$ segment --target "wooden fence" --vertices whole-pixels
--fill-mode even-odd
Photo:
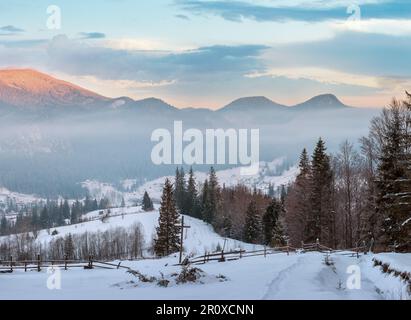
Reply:
[[[315,251],[320,252],[345,254],[359,257],[360,253],[366,254],[368,248],[365,246],[344,250],[336,250],[317,243],[302,244],[301,248],[296,248],[291,246],[275,247],[277,248],[264,247],[264,249],[248,251],[242,249],[225,252],[224,250],[220,252],[209,253],[199,256],[191,258],[187,258],[177,265],[199,264],[203,264],[214,261],[222,262],[238,260],[243,258],[259,256],[267,257],[269,255],[284,253],[288,255],[297,251],[304,252],[308,252]],[[117,263],[96,260],[90,255],[88,260],[78,260],[70,259],[66,256],[61,260],[42,260],[39,254],[36,260],[15,261],[11,256],[8,261],[0,261],[0,273],[11,273],[15,270],[23,270],[26,272],[32,270],[40,272],[43,268],[56,267],[66,270],[73,268],[92,269],[96,268],[109,269],[124,269],[131,270],[129,267],[120,265],[122,262]]]
[[[14,261],[12,256],[8,261],[0,261],[0,273],[11,273],[15,270],[24,270],[25,272],[33,270],[41,272],[43,268],[47,268],[51,267],[60,268],[66,270],[73,268],[92,269],[96,268],[111,269],[121,269],[119,268],[130,270],[130,267],[122,266],[120,261],[117,265],[116,263],[94,260],[93,256],[89,256],[89,260],[76,260],[65,258],[61,260],[41,260],[40,255],[38,255],[37,260]]]
[[[208,262],[215,261],[222,262],[239,260],[240,259],[249,257],[262,256],[267,257],[265,256],[276,254],[285,253],[289,254],[297,251],[304,252],[312,252],[337,253],[353,255],[359,257],[360,253],[366,254],[368,248],[365,246],[344,250],[335,250],[326,246],[322,245],[318,242],[315,243],[305,244],[303,242],[301,248],[297,248],[290,246],[279,247],[273,248],[264,247],[264,249],[250,251],[242,250],[237,250],[226,252],[223,251],[214,253],[207,253],[203,255],[192,258],[191,259],[187,258],[180,265],[195,264],[204,264]]]

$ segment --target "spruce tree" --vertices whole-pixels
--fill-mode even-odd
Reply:
[[[276,197],[275,196],[275,191],[274,186],[273,184],[269,183],[268,190],[268,196],[272,198]]]
[[[334,230],[334,214],[332,198],[333,192],[333,176],[329,157],[326,153],[326,149],[324,141],[320,138],[313,153],[311,168],[311,173],[312,177],[311,182],[311,209],[308,221],[307,240],[314,243],[318,238],[324,245],[331,247],[335,247]]]
[[[211,223],[213,218],[213,209],[211,205],[210,196],[210,192],[209,183],[207,179],[204,182],[202,190],[201,201],[201,218],[206,222]]]
[[[142,205],[142,209],[145,211],[150,211],[154,210],[153,202],[152,201],[147,192],[146,190],[143,197]]]
[[[63,219],[70,219],[70,207],[67,199],[65,199],[63,204],[62,207],[62,215]]]
[[[282,227],[279,220],[280,216],[283,211],[283,207],[281,203],[277,200],[273,199],[269,206],[267,208],[263,216],[263,220],[264,244],[275,247],[276,246],[280,246],[284,244],[284,237]]]
[[[51,226],[50,223],[50,219],[47,206],[48,205],[44,206],[41,212],[40,217],[40,223],[42,228],[49,228]]]
[[[38,210],[37,205],[32,208],[31,221],[31,225],[35,231],[39,226],[39,221]]]
[[[168,179],[166,179],[164,187],[161,201],[159,221],[159,225],[157,228],[157,236],[155,240],[154,249],[156,255],[161,256],[167,256],[175,252],[179,251],[180,247],[179,241],[180,229],[179,222],[180,224],[179,214],[175,202],[173,189],[172,185]]]
[[[291,185],[285,204],[285,215],[287,228],[287,232],[294,246],[300,246],[302,241],[306,242],[310,238],[308,224],[311,211],[311,198],[312,182],[311,167],[306,148],[301,153],[299,165],[299,173],[296,178],[295,182]]]
[[[179,169],[178,167],[176,170],[174,189],[174,194],[176,205],[180,213],[186,213],[186,207],[185,209],[186,199],[186,186],[185,173],[183,168]]]
[[[244,241],[255,244],[259,243],[259,241],[261,237],[261,225],[260,214],[255,200],[252,200],[248,206],[246,213],[246,218],[244,228]]]
[[[74,244],[73,239],[71,233],[70,233],[65,237],[64,242],[64,253],[67,257],[69,259],[74,259]]]
[[[204,199],[206,203],[203,209],[203,217],[205,221],[212,224],[214,223],[220,207],[221,196],[220,193],[220,189],[215,169],[211,166],[210,170],[208,183],[207,183],[206,197],[203,196],[203,201]],[[206,187],[205,183],[204,190]]]
[[[394,101],[389,110],[386,111],[385,116],[386,131],[384,136],[381,150],[380,161],[377,172],[377,213],[382,223],[382,242],[386,247],[393,246],[397,249],[401,250],[411,246],[410,223],[411,213],[410,160],[410,137],[407,131],[409,113],[401,106],[399,102]]]
[[[2,235],[6,235],[8,232],[9,224],[7,219],[5,215],[6,214],[3,214],[1,219],[0,226],[0,234]]]
[[[194,217],[199,218],[200,216],[200,211],[198,197],[197,186],[192,167],[190,168],[187,188],[186,207],[187,214]]]

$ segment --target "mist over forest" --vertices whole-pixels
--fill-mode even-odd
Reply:
[[[96,103],[87,107],[74,105],[61,107],[47,105],[33,108],[11,107],[4,104],[0,106],[0,162],[0,184],[9,189],[17,192],[35,194],[45,197],[54,197],[60,195],[73,198],[83,196],[85,192],[80,183],[88,179],[94,179],[105,182],[116,183],[123,179],[133,178],[142,181],[174,173],[176,165],[153,165],[151,158],[151,150],[156,143],[151,141],[151,135],[154,129],[165,128],[173,132],[173,121],[183,121],[183,130],[194,128],[202,130],[209,129],[260,129],[260,161],[270,161],[278,157],[286,157],[289,165],[294,165],[300,152],[305,147],[310,148],[319,136],[324,137],[330,152],[337,150],[340,143],[346,139],[354,143],[362,136],[367,134],[370,119],[379,113],[379,109],[352,108],[344,105],[334,96],[325,95],[317,97],[305,104],[292,107],[282,106],[262,97],[241,99],[217,111],[202,109],[177,109],[160,100],[154,99],[135,101],[125,98]],[[195,170],[205,171],[209,170],[209,165],[194,166]],[[216,165],[217,170],[230,166]]]

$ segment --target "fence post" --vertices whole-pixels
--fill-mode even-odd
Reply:
[[[67,269],[67,262],[68,258],[67,253],[64,257],[64,267],[66,271]]]
[[[242,253],[243,251],[240,247],[240,260],[242,257]]]
[[[221,257],[221,262],[225,262],[224,254],[224,250],[222,250]]]
[[[24,265],[24,271],[27,272],[27,260],[25,260]]]
[[[93,269],[93,258],[90,254],[89,257],[89,269]]]
[[[10,262],[11,272],[13,272],[13,258],[14,257],[10,256]]]
[[[320,251],[320,241],[318,237],[316,240],[316,243],[317,251]]]
[[[304,250],[304,241],[301,241],[301,249]]]
[[[264,246],[264,257],[266,258],[267,253],[266,246],[265,244]]]
[[[41,270],[41,263],[40,254],[38,254],[37,259],[37,263],[38,261],[37,266],[37,271],[40,272]]]
[[[204,257],[204,265],[206,262],[206,257],[207,253],[205,250]]]
[[[289,246],[290,245],[287,245],[287,255],[288,257],[290,253]]]

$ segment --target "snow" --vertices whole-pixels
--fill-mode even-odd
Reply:
[[[305,253],[280,253],[265,256],[245,257],[235,261],[217,262],[195,265],[205,273],[200,283],[177,284],[174,280],[167,288],[160,287],[155,283],[142,283],[134,276],[121,269],[110,270],[97,268],[90,270],[75,268],[67,270],[59,270],[61,277],[61,290],[49,290],[47,284],[52,275],[45,270],[41,272],[16,270],[11,274],[0,274],[0,280],[4,290],[0,290],[0,300],[15,299],[150,299],[238,300],[253,299],[281,300],[285,299],[322,300],[326,299],[349,300],[411,299],[407,285],[399,279],[381,272],[379,268],[373,266],[373,258],[377,258],[400,270],[410,270],[411,262],[411,254],[400,254],[390,253],[361,255],[359,259],[349,252],[337,252],[329,255],[330,266],[325,264],[325,254],[317,252]],[[108,230],[119,226],[126,227],[141,222],[146,242],[150,241],[155,231],[159,214],[157,209],[151,212],[145,212],[139,207],[110,209],[110,218],[103,223],[100,219],[99,211],[92,212],[83,217],[91,220],[75,225],[59,227],[57,237],[70,233],[75,234]],[[214,232],[211,226],[202,221],[189,217],[185,217],[185,222],[192,227],[187,230],[184,239],[185,254],[198,255],[215,250],[218,245],[223,246],[225,239]],[[122,265],[130,268],[150,277],[173,279],[173,274],[181,272],[181,267],[177,266],[178,254],[160,259],[147,259],[135,261],[122,261]],[[351,274],[348,269],[353,266],[359,268],[361,276],[361,286],[359,290],[348,288],[347,283]],[[239,248],[247,250],[261,249],[261,247],[226,238],[226,251]],[[54,237],[44,230],[39,233],[37,242],[47,243]]]
[[[286,158],[279,158],[269,162],[260,162],[259,170],[258,174],[251,176],[241,175],[241,167],[237,167],[225,170],[220,170],[216,172],[219,183],[222,186],[231,187],[240,184],[244,185],[250,188],[256,188],[267,193],[270,184],[276,188],[280,188],[283,185],[287,185],[293,181],[298,173],[298,168],[294,166],[286,170],[281,170],[285,166]],[[161,198],[162,190],[166,177],[174,182],[174,176],[164,176],[144,183],[137,187],[137,179],[128,179],[121,181],[121,185],[125,192],[118,189],[111,184],[93,180],[88,180],[82,183],[82,186],[87,189],[91,197],[99,199],[104,198],[108,198],[113,205],[120,205],[123,197],[128,205],[134,205],[140,202],[143,197],[145,191],[147,191],[154,202],[159,202]],[[207,177],[208,173],[196,171],[194,174],[198,184],[202,184]]]
[[[17,205],[25,205],[29,204],[34,203],[37,201],[45,200],[44,199],[40,199],[37,197],[33,195],[21,194],[22,193],[13,192],[3,187],[0,187],[0,204],[2,205],[6,205],[8,201],[12,200],[12,201],[16,202]]]
[[[172,285],[167,288],[160,287],[153,283],[141,283],[132,275],[120,269],[113,270],[97,269],[89,270],[77,269],[61,270],[61,290],[49,290],[46,285],[50,275],[45,270],[39,273],[34,271],[30,272],[17,271],[12,274],[0,275],[3,290],[0,291],[0,299],[46,299],[50,300],[63,299],[133,299],[219,300],[301,299],[305,300],[342,299],[373,300],[411,298],[408,296],[401,296],[402,283],[386,277],[372,265],[372,255],[364,256],[358,259],[354,256],[331,255],[335,267],[324,265],[324,255],[320,253],[292,254],[279,253],[265,257],[251,257],[225,263],[213,262],[198,266],[206,275],[202,283]],[[160,277],[161,271],[167,279],[172,273],[179,273],[181,268],[174,265],[179,257],[172,256],[162,259],[154,260],[126,261],[122,264],[149,276]],[[361,290],[349,290],[346,284],[349,275],[346,268],[351,265],[359,266],[361,271]],[[226,281],[216,281],[220,275],[226,276]]]
[[[406,271],[407,272],[411,272],[411,254],[389,253],[382,253],[374,255],[374,258],[385,263],[389,263],[390,267],[394,269],[402,272]]]
[[[103,215],[100,214],[101,211],[94,211],[82,216],[82,219],[87,220],[82,223],[43,230],[39,231],[36,240],[39,243],[45,246],[54,239],[59,237],[63,237],[69,234],[78,235],[88,232],[102,232],[119,227],[128,228],[137,224],[141,224],[145,242],[145,247],[148,248],[152,239],[155,235],[158,222],[159,214],[158,209],[150,212],[145,212],[139,207],[129,207],[127,208],[116,208],[108,210],[103,210]],[[235,250],[239,248],[249,250],[257,250],[262,248],[262,246],[247,244],[243,242],[231,239],[226,239],[215,233],[210,225],[200,220],[185,215],[185,222],[190,228],[185,230],[184,241],[184,245],[185,253],[189,255],[201,255],[207,252],[215,251],[218,246],[222,247],[226,244],[225,251]],[[109,218],[102,221],[101,217],[107,214]],[[54,236],[50,233],[57,229],[58,234]],[[8,238],[6,237],[0,237],[0,243]],[[144,253],[147,256],[149,252]]]

